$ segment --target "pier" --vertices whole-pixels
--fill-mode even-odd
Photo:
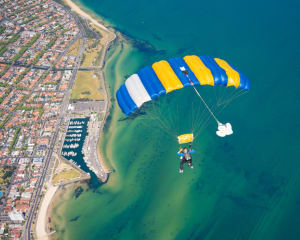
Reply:
[[[101,179],[105,181],[107,177],[105,172],[101,165],[97,155],[97,146],[99,137],[99,133],[101,124],[100,120],[99,122],[96,114],[92,114],[88,123],[88,134],[85,140],[84,145],[82,150],[84,155],[84,159],[86,163],[93,172]]]

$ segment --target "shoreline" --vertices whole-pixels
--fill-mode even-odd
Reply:
[[[45,227],[47,234],[46,238],[38,238],[38,240],[49,240],[54,239],[51,237],[52,233],[54,236],[56,232],[57,231],[51,227],[53,227],[52,222],[53,216],[53,212],[57,207],[60,208],[64,206],[61,206],[57,205],[57,202],[61,202],[63,197],[64,200],[68,200],[66,199],[66,195],[67,197],[71,196],[71,193],[77,188],[82,186],[82,182],[81,181],[77,181],[77,182],[65,184],[65,185],[58,186],[56,190],[48,207],[47,213],[44,217]],[[65,204],[63,200],[63,205]]]
[[[104,160],[100,150],[100,144],[102,136],[104,126],[109,113],[110,105],[110,97],[109,92],[107,89],[107,87],[103,70],[105,63],[105,58],[108,50],[111,45],[111,44],[117,37],[118,36],[114,32],[110,30],[101,23],[94,17],[90,14],[84,10],[82,9],[85,7],[77,3],[75,3],[71,0],[63,0],[63,2],[69,6],[72,11],[73,11],[82,17],[90,21],[91,21],[91,23],[100,28],[105,32],[108,34],[103,35],[104,42],[103,47],[103,54],[102,54],[99,67],[102,69],[98,72],[100,77],[99,78],[104,88],[104,96],[106,100],[104,117],[100,126],[99,133],[99,135],[97,147],[97,155],[100,163],[107,175],[106,179],[102,182],[106,182],[108,178],[108,174],[112,172],[111,171]]]
[[[110,104],[110,100],[109,91],[108,91],[103,70],[105,63],[105,58],[108,50],[112,43],[117,37],[117,35],[102,24],[89,14],[83,10],[82,11],[82,6],[79,6],[70,0],[63,0],[63,2],[69,6],[72,11],[79,15],[83,18],[88,20],[96,27],[100,28],[101,32],[103,35],[103,53],[101,57],[100,66],[101,70],[98,72],[100,76],[99,80],[100,80],[102,84],[104,89],[104,93],[106,101],[105,110],[105,114],[99,130],[99,134],[97,148],[97,155],[100,163],[107,175],[106,179],[102,182],[107,182],[108,178],[108,174],[111,173],[104,160],[101,153],[100,146],[103,130],[106,120],[109,114]],[[48,185],[49,189],[47,189],[46,193],[38,210],[38,214],[36,222],[35,232],[38,239],[46,240],[51,239],[48,232],[49,224],[48,220],[52,215],[51,211],[53,208],[57,199],[55,196],[58,196],[61,192],[61,186],[55,186],[50,183],[46,183],[46,187]],[[68,184],[69,190],[79,182],[75,182],[75,184],[72,183]]]
[[[36,233],[37,239],[46,240],[48,239],[48,236],[49,234],[46,229],[47,229],[48,222],[47,220],[51,204],[52,200],[53,200],[56,193],[58,192],[59,186],[50,185],[44,197],[39,210],[38,213],[38,215],[36,223]]]
[[[98,159],[101,165],[106,173],[106,179],[102,182],[107,182],[108,178],[108,174],[111,173],[104,160],[101,153],[100,148],[100,144],[102,136],[104,126],[107,118],[109,114],[110,104],[110,98],[103,70],[105,63],[105,58],[108,50],[112,42],[118,37],[114,32],[110,30],[85,11],[79,6],[70,0],[63,0],[63,2],[69,6],[71,10],[85,19],[89,20],[93,25],[100,28],[104,40],[103,48],[103,52],[101,57],[100,66],[101,70],[98,72],[100,76],[99,80],[101,81],[104,88],[104,93],[106,101],[105,110],[105,114],[100,126],[99,133],[97,152]],[[40,206],[38,210],[35,231],[38,240],[39,239],[45,240],[52,239],[48,236],[54,232],[48,233],[47,228],[48,230],[49,224],[48,219],[51,218],[52,213],[50,212],[55,204],[56,196],[60,194],[62,188],[60,186],[52,185],[51,182],[52,176],[49,182],[44,184],[50,188],[48,188]],[[76,186],[77,181],[73,183],[67,184],[69,189],[73,187],[71,186]]]
[[[82,7],[78,6],[78,4],[73,2],[72,0],[63,0],[70,8],[73,11],[85,18],[89,20],[95,25],[99,27],[105,31],[110,32],[104,25],[100,23],[94,18],[89,14],[83,10],[82,11]]]

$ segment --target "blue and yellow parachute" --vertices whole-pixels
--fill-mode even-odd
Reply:
[[[222,85],[228,87],[233,87],[238,89],[249,90],[250,88],[250,82],[242,73],[225,61],[218,58],[214,58],[206,56],[197,56],[194,55],[181,58],[173,58],[166,61],[164,60],[154,63],[151,68],[149,65],[141,69],[135,74],[131,75],[119,89],[116,94],[117,100],[120,107],[124,114],[128,116],[137,109],[141,107],[144,103],[175,90],[194,85],[212,85],[210,86]],[[185,73],[181,70],[186,69]]]

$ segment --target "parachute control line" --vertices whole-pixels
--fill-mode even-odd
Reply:
[[[233,134],[233,132],[231,124],[229,123],[224,124],[219,121],[216,117],[215,115],[209,107],[205,101],[195,87],[192,83],[193,82],[189,79],[188,72],[183,65],[180,69],[182,72],[182,73],[186,75],[190,81],[196,93],[199,97],[205,106],[217,123],[218,125],[218,129],[216,132],[216,134],[220,137],[225,137],[225,136]]]

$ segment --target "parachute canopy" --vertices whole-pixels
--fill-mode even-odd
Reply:
[[[193,133],[189,134],[184,134],[177,137],[179,145],[180,144],[181,144],[193,142],[194,138]]]
[[[144,103],[175,90],[194,85],[209,85],[213,86],[220,85],[246,90],[250,90],[250,82],[243,74],[224,60],[219,59],[206,56],[201,56],[199,57],[194,55],[192,56],[186,56],[182,58],[173,58],[166,61],[164,60],[154,63],[151,68],[149,65],[141,69],[135,74],[131,75],[119,89],[116,94],[117,100],[120,107],[124,114],[129,115],[144,104]]]

